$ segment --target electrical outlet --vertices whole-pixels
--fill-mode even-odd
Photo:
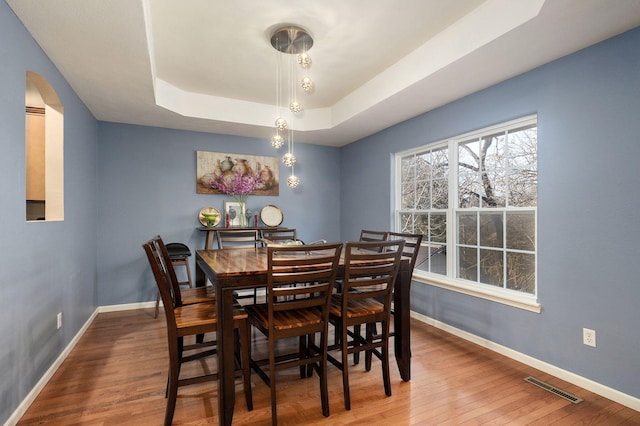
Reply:
[[[596,334],[595,330],[587,329],[588,328],[583,328],[583,343],[588,346],[596,347]]]
[[[62,326],[62,314],[61,312],[57,314],[57,329],[60,329]]]

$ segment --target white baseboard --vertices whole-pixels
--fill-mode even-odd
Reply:
[[[99,310],[99,307],[91,315],[54,362],[23,400],[20,404],[4,424],[4,426],[14,426],[24,414],[57,370],[62,364],[91,324],[95,318]]]
[[[640,412],[640,399],[624,393],[550,364],[496,343],[478,336],[446,324],[429,317],[412,311],[411,317],[476,344],[542,371],[549,374],[625,406]]]
[[[155,301],[150,301],[148,302],[142,302],[125,304],[115,305],[111,305],[101,306],[97,308],[98,313],[108,312],[112,312],[130,310],[138,309],[151,308],[155,307]],[[163,306],[162,302],[161,300],[159,306],[161,307]]]

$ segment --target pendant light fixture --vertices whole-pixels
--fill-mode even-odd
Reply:
[[[287,143],[287,151],[282,158],[283,164],[291,169],[291,174],[287,179],[288,187],[295,188],[300,183],[300,179],[294,174],[294,165],[297,160],[294,154],[293,130],[292,126],[293,118],[303,110],[303,106],[297,96],[297,88],[300,87],[307,95],[313,91],[313,83],[309,75],[304,75],[298,82],[295,64],[297,63],[303,71],[309,69],[312,60],[307,51],[313,46],[313,40],[306,30],[294,25],[286,25],[275,29],[270,40],[273,48],[277,51],[276,86],[277,117],[275,121],[275,133],[271,139],[272,146],[277,149]],[[282,59],[288,59],[288,64],[285,83],[283,83]],[[284,97],[287,97],[288,112],[289,122],[283,113]]]

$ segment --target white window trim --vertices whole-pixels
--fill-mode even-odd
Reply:
[[[536,246],[536,294],[528,294],[502,288],[498,288],[485,284],[475,283],[453,278],[455,269],[455,255],[447,256],[447,276],[415,270],[413,276],[413,281],[420,283],[495,302],[536,313],[540,313],[542,308],[537,299],[538,279],[538,270],[537,266],[538,254]],[[400,152],[395,154],[395,192],[394,215],[395,229],[399,228],[400,224],[399,213],[408,211],[397,209],[400,204],[400,192],[397,187],[401,179],[401,158],[423,152],[427,149],[436,149],[446,145],[449,149],[449,155],[453,157],[457,165],[457,143],[508,128],[524,125],[537,123],[537,114],[532,115],[476,130],[444,140],[438,141]],[[455,236],[455,214],[459,209],[449,207],[447,211],[447,235]],[[449,185],[450,203],[457,201],[457,182],[454,176],[450,175],[455,172],[449,167]],[[447,240],[447,251],[455,254],[455,241]],[[536,215],[536,242],[537,240],[537,213]],[[513,208],[515,212],[519,208]]]
[[[535,296],[500,288],[493,288],[489,285],[477,284],[478,283],[471,284],[465,281],[452,279],[442,275],[423,273],[416,270],[413,275],[413,281],[428,285],[495,302],[536,313],[541,313],[541,304],[537,301]]]

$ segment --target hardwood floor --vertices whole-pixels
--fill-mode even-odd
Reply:
[[[317,376],[302,380],[295,369],[282,372],[278,377],[279,422],[283,425],[315,424],[338,425],[352,424],[419,425],[453,424],[458,425],[570,425],[575,424],[640,425],[640,413],[440,330],[412,320],[412,381],[401,382],[394,360],[391,370],[392,397],[384,396],[380,364],[374,360],[371,372],[365,373],[363,363],[350,369],[352,411],[344,410],[340,370],[329,366],[330,405],[331,413],[329,418],[322,417]],[[47,424],[64,425],[162,425],[165,407],[164,394],[168,362],[164,318],[153,319],[153,309],[100,313],[80,341],[19,422],[19,425]],[[213,383],[184,387],[179,390],[174,421],[176,425],[217,424],[217,385]],[[237,382],[237,397],[234,425],[270,425],[269,389],[254,373],[253,380],[254,411],[247,412],[242,393],[241,381]],[[583,403],[575,404],[524,381],[526,376],[532,376],[583,399]],[[195,365],[189,368],[216,368],[212,358],[208,363]],[[265,342],[257,340],[255,350]]]

